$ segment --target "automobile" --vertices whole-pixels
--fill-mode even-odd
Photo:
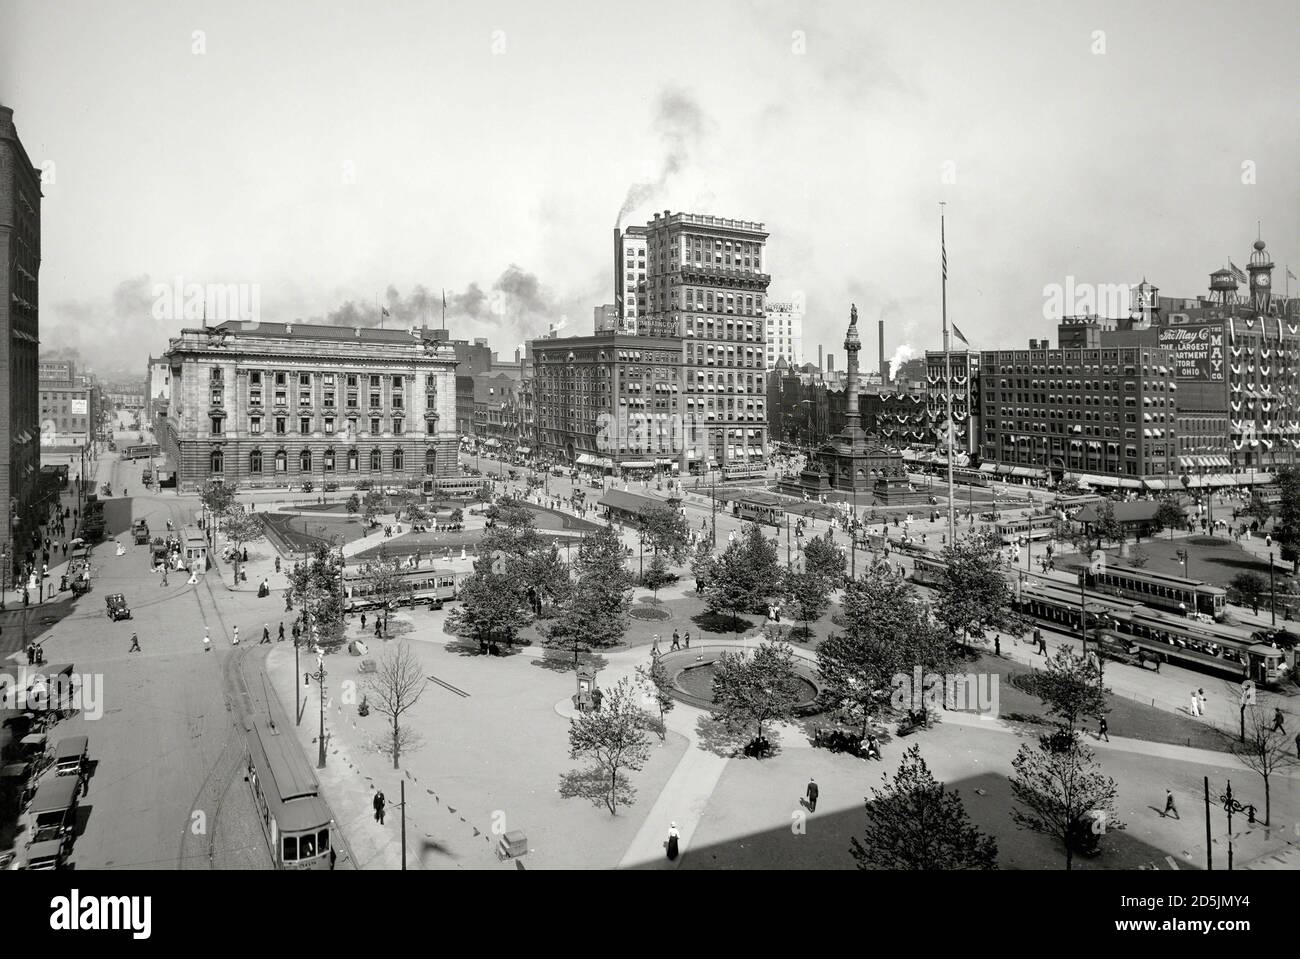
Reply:
[[[367,480],[361,480],[356,483],[355,488],[358,492],[363,492],[371,490],[373,484]]]
[[[323,483],[323,492],[333,492],[338,490],[339,484],[333,481]]]
[[[302,483],[301,488],[302,492],[306,492],[308,493],[313,492],[315,488],[313,483],[310,481],[306,481]]]
[[[106,612],[109,618],[113,621],[117,621],[125,619],[130,619],[132,614],[123,594],[118,593],[106,595]]]

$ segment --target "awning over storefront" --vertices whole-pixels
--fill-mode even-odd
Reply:
[[[999,463],[996,467],[997,473],[1001,475],[1009,475],[1013,472],[1013,467]]]
[[[607,469],[612,468],[614,464],[610,459],[586,453],[582,453],[578,455],[576,462],[578,466],[587,466]]]
[[[1161,491],[1168,489],[1169,485],[1167,481],[1163,479],[1151,478],[1144,478],[1142,483],[1150,489]]]
[[[1044,472],[1039,469],[1017,466],[1011,467],[1011,475],[1030,478],[1043,478]]]
[[[982,463],[979,468],[980,473],[993,474],[997,473],[998,469],[997,465],[992,463]]]
[[[518,445],[515,450],[516,453],[526,454],[531,452],[531,447],[523,445]]]
[[[653,461],[623,461],[618,464],[620,468],[627,469],[653,469],[655,465]]]
[[[671,458],[659,457],[661,458],[656,458],[655,463],[658,465],[671,465],[677,461]]]
[[[484,445],[490,447],[496,447],[500,446],[500,441],[494,438],[489,438],[484,441]]]

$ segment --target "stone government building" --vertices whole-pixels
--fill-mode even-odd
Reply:
[[[430,492],[436,482],[458,477],[455,374],[457,358],[444,330],[359,328],[291,323],[230,323],[184,331],[170,342],[164,358],[170,369],[170,402],[155,429],[181,489],[194,490],[213,479],[248,488],[335,482],[344,488],[365,480],[374,485],[420,486]]]

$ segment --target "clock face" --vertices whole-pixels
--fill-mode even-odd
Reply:
[[[1256,285],[1260,287],[1267,287],[1270,282],[1270,277],[1266,274],[1259,274],[1256,279]]]

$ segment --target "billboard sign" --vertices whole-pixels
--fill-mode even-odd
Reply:
[[[72,415],[87,415],[88,411],[88,400],[84,399],[74,399],[70,400],[70,411]]]
[[[1174,326],[1159,328],[1158,347],[1173,350],[1174,371],[1178,380],[1217,383],[1223,382],[1225,378],[1224,336],[1222,323],[1211,323]]]

